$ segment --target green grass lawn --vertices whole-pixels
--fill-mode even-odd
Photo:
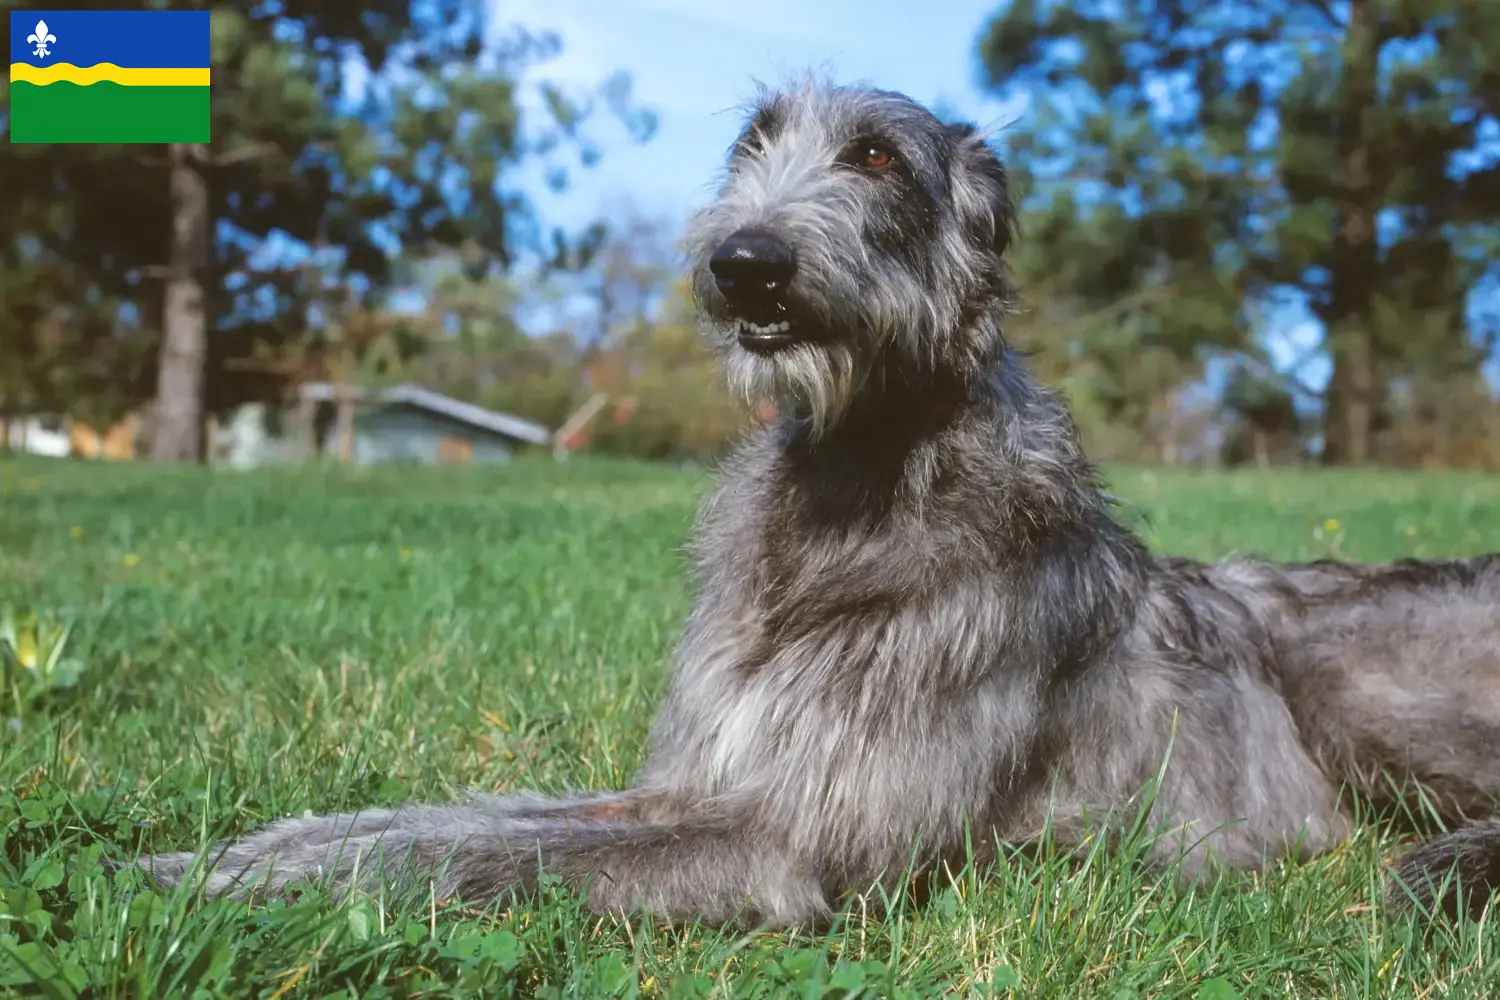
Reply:
[[[56,997],[757,996],[1381,997],[1496,996],[1500,967],[1489,922],[1431,928],[1387,920],[1376,902],[1380,857],[1396,845],[1367,832],[1327,859],[1185,890],[1102,853],[1081,866],[1013,858],[991,873],[958,872],[927,907],[900,905],[881,919],[855,910],[831,934],[753,934],[588,917],[568,894],[551,890],[519,912],[361,898],[336,906],[315,895],[259,907],[148,892],[133,873],[107,874],[100,860],[199,847],[205,837],[245,832],[281,815],[448,797],[461,785],[496,790],[618,787],[636,770],[663,681],[662,664],[691,599],[681,546],[705,478],[672,470],[601,462],[517,462],[506,468],[362,471],[311,469],[238,474],[83,463],[0,460],[0,606],[72,626],[62,655],[83,668],[74,684],[49,691],[13,685],[0,702],[0,862],[0,993]],[[1205,558],[1252,551],[1284,558],[1437,556],[1500,549],[1500,479],[1458,474],[1203,473],[1114,470],[1113,485],[1154,547]]]

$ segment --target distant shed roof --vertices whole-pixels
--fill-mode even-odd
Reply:
[[[355,386],[353,394],[356,400],[388,405],[405,405],[445,416],[461,423],[488,430],[497,434],[538,445],[552,444],[553,433],[543,426],[513,415],[491,410],[414,385],[403,384],[372,390]],[[312,382],[301,385],[300,392],[304,398],[321,401],[334,401],[338,397],[335,387],[326,382]]]

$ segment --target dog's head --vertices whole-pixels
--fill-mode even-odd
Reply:
[[[896,92],[811,82],[761,95],[732,148],[719,196],[694,216],[687,235],[694,298],[725,358],[730,382],[748,398],[768,395],[822,429],[835,422],[854,396],[882,366],[919,378],[947,370],[964,373],[990,361],[999,345],[994,310],[1010,294],[1002,259],[1015,222],[1004,166],[973,125],[946,125],[918,103]]]

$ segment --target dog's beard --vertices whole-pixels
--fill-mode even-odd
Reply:
[[[843,345],[802,343],[770,355],[758,355],[736,347],[729,348],[726,360],[726,374],[730,389],[750,407],[768,398],[775,403],[780,413],[790,418],[805,421],[814,436],[821,436],[842,417],[859,386],[860,374],[853,352]]]

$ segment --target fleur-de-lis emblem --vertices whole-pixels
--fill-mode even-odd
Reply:
[[[40,58],[44,58],[50,54],[49,44],[57,41],[56,35],[50,34],[45,20],[39,20],[35,27],[34,33],[27,36],[26,41],[36,46],[32,54]]]

